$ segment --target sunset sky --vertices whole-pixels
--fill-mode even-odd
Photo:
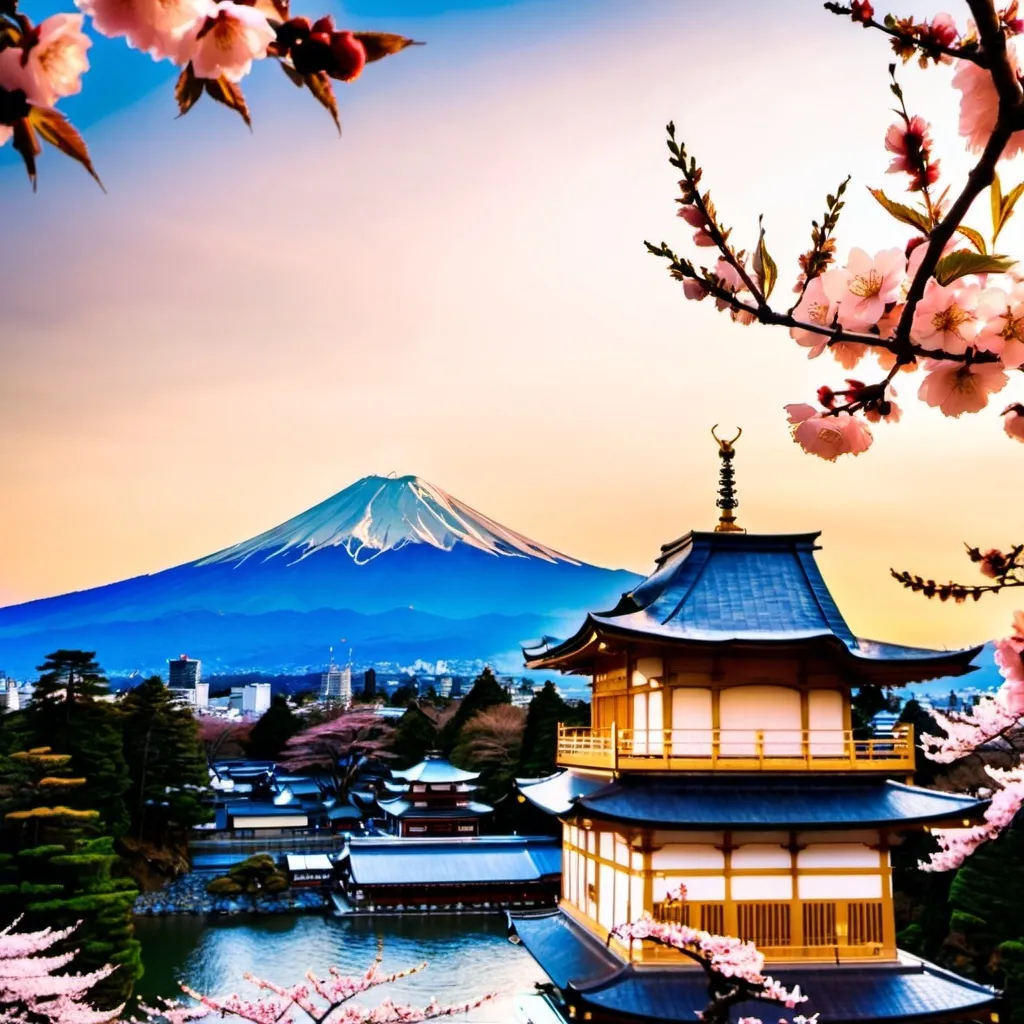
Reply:
[[[838,248],[902,246],[908,236],[869,197],[865,184],[900,191],[881,144],[890,121],[886,40],[823,11],[817,1],[701,3],[694,0],[537,0],[529,2],[369,0],[328,8],[351,27],[396,30],[429,43],[368,68],[360,81],[339,89],[345,133],[339,141],[326,114],[267,62],[245,81],[255,129],[208,101],[175,121],[172,69],[114,42],[98,41],[83,94],[61,105],[85,132],[108,194],[51,149],[41,158],[39,194],[33,196],[10,146],[0,151],[3,271],[0,277],[0,604],[83,588],[185,562],[267,529],[368,473],[417,473],[508,526],[587,561],[647,572],[660,544],[691,528],[713,527],[717,463],[710,425],[743,426],[737,459],[741,524],[755,531],[823,530],[822,569],[856,633],[939,646],[976,642],[1006,632],[1014,595],[953,609],[904,593],[888,576],[889,567],[974,579],[961,542],[997,546],[1024,539],[1020,501],[1024,448],[1005,439],[998,415],[1016,382],[983,414],[955,422],[911,399],[918,381],[903,383],[904,423],[878,427],[871,452],[830,465],[802,454],[790,439],[782,408],[845,376],[828,356],[811,363],[783,331],[734,325],[707,304],[691,304],[642,245],[645,238],[688,249],[690,232],[673,216],[676,175],[666,161],[663,126],[671,118],[701,164],[724,219],[748,245],[763,212],[785,299],[825,194],[853,174]],[[967,168],[948,69],[924,72],[901,71],[910,109],[933,119],[944,172],[956,184]],[[1004,232],[1002,251],[1024,253],[1024,213]],[[1024,177],[1018,160],[1003,171],[1007,188]],[[59,6],[36,0],[25,11],[40,18]],[[988,231],[987,200],[969,221]]]

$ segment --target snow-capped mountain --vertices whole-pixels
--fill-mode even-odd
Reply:
[[[401,660],[406,657],[502,659],[511,667],[518,656],[515,642],[545,632],[566,634],[587,610],[609,607],[639,579],[632,573],[585,564],[507,528],[418,477],[366,477],[303,513],[251,539],[183,565],[101,587],[0,609],[0,667],[15,675],[28,675],[44,654],[57,647],[93,648],[108,671],[155,670],[182,650],[222,669],[280,670],[320,663],[328,646],[343,636],[361,660]]]
[[[199,565],[227,562],[236,564],[254,556],[261,558],[283,557],[292,563],[332,547],[343,548],[356,563],[363,564],[383,553],[421,542],[446,551],[461,543],[493,555],[523,556],[576,565],[580,563],[499,524],[435,486],[414,476],[392,477],[368,476],[301,514],[264,533],[199,561]]]

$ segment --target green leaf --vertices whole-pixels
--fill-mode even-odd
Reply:
[[[251,132],[252,128],[249,110],[241,89],[238,85],[221,76],[217,80],[204,79],[206,92],[216,101],[238,112]]]
[[[964,225],[959,225],[956,230],[972,243],[979,253],[983,254],[987,254],[987,248],[983,236],[977,231]]]
[[[757,278],[758,285],[766,301],[769,299],[777,280],[778,272],[777,265],[768,252],[765,242],[765,231],[759,217],[760,234],[757,248],[754,254],[753,265]]]
[[[371,32],[354,32],[353,36],[362,43],[366,52],[366,62],[372,62],[396,53],[410,46],[425,44],[403,36],[391,33]]]
[[[304,76],[304,80],[315,97],[329,112],[336,126],[339,136],[342,132],[337,103],[332,83],[326,72],[321,71]]]
[[[194,105],[202,95],[205,81],[196,77],[190,61],[178,78],[175,87],[175,97],[179,110],[178,117],[184,116]]]
[[[1003,273],[1017,262],[1014,258],[1000,255],[987,255],[964,249],[952,252],[938,261],[934,275],[941,285],[945,286],[966,275],[984,273]]]
[[[925,213],[892,200],[887,197],[881,189],[874,189],[869,187],[869,191],[884,209],[897,220],[916,228],[926,235],[931,233],[931,222]]]
[[[1015,187],[1009,194],[1002,198],[1000,213],[998,224],[994,228],[994,236],[993,243],[1012,215],[1014,207],[1024,192],[1024,181]]]
[[[993,230],[993,246],[1000,229],[1000,223],[1002,212],[1002,202],[1001,185],[998,173],[993,172],[993,178],[990,188],[990,194],[991,214]]]

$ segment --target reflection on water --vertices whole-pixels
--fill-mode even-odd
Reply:
[[[547,980],[525,949],[509,944],[504,915],[431,915],[385,916],[374,919],[325,917],[311,914],[237,918],[175,916],[136,919],[137,933],[142,943],[145,975],[136,989],[143,998],[176,994],[179,980],[214,996],[236,991],[255,998],[256,992],[240,978],[246,970],[286,986],[300,981],[307,968],[321,973],[333,964],[346,973],[361,973],[375,956],[379,939],[383,939],[384,969],[394,971],[427,961],[429,966],[423,972],[367,994],[359,1002],[372,1007],[389,995],[397,1001],[423,1005],[434,995],[443,1004],[460,1002],[492,991],[497,999],[462,1019],[483,1024],[504,1024],[512,1020],[516,995],[533,991],[534,983]]]

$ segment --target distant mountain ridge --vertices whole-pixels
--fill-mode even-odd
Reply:
[[[400,661],[399,651],[432,660],[458,658],[505,661],[507,671],[519,662],[517,642],[546,632],[568,632],[586,611],[609,607],[640,579],[633,573],[590,565],[516,533],[420,478],[367,476],[303,513],[250,539],[184,565],[100,587],[0,609],[0,667],[16,676],[29,674],[44,654],[58,645],[93,648],[108,671],[157,670],[183,650],[226,671],[249,670],[278,671],[317,664],[316,654],[344,636],[362,661]]]

